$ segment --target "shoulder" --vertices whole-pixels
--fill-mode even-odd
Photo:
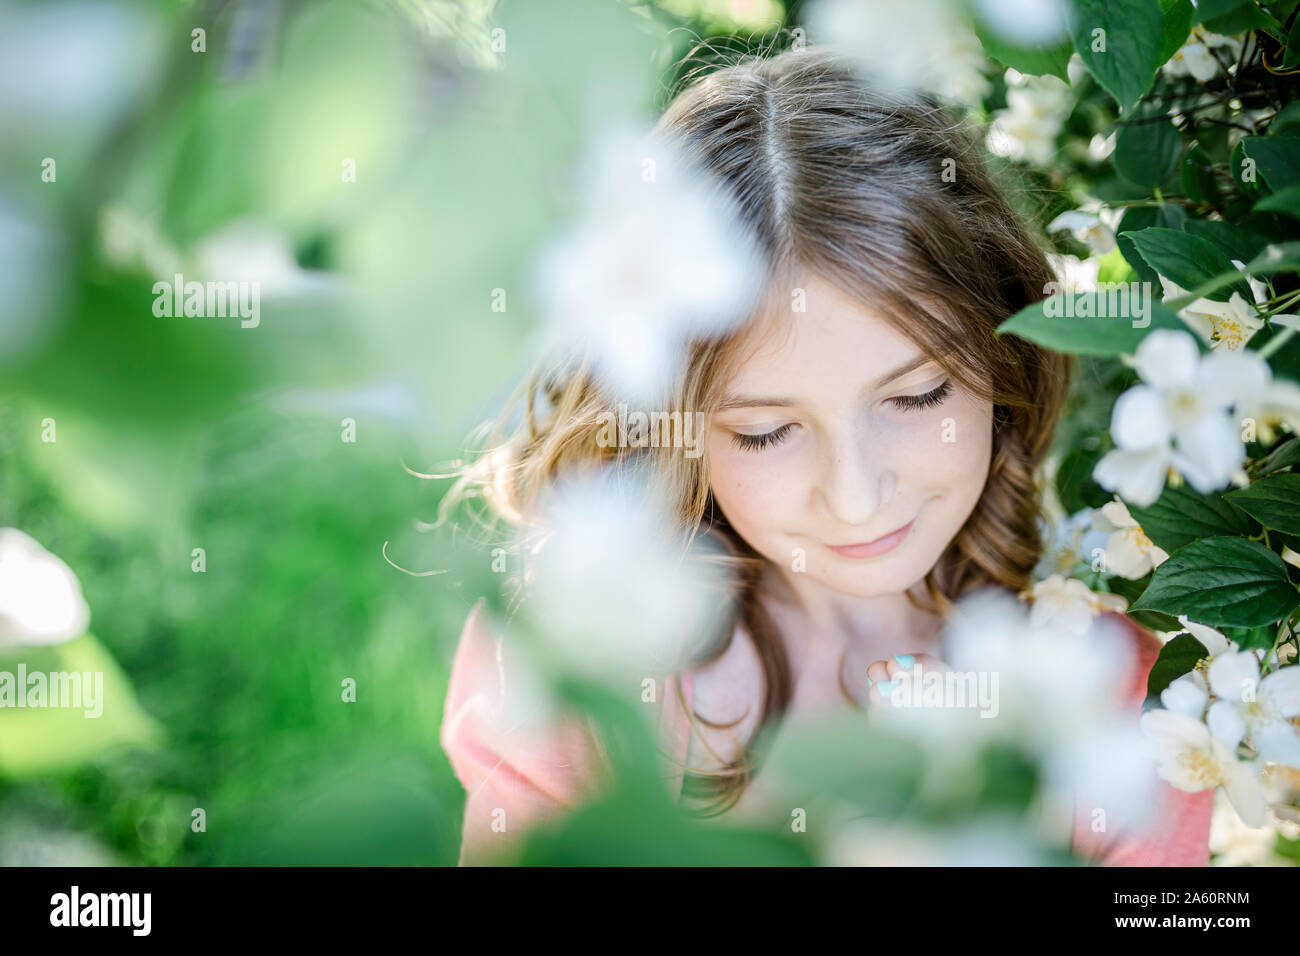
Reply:
[[[688,765],[694,770],[717,769],[738,760],[757,731],[760,723],[765,678],[761,658],[752,636],[739,620],[733,628],[730,641],[717,658],[684,675],[693,692],[688,699],[691,730],[687,756]]]
[[[1101,619],[1111,626],[1120,636],[1128,654],[1127,669],[1127,680],[1124,686],[1124,699],[1140,706],[1147,696],[1148,677],[1164,645],[1154,632],[1138,623],[1126,614],[1118,611],[1107,611],[1101,615]]]
[[[541,676],[520,647],[508,642],[493,623],[485,602],[480,600],[469,612],[453,659],[439,740],[459,778],[468,790],[481,785],[486,777],[510,777],[567,804],[600,775],[604,753],[598,736],[588,721],[554,709]]]

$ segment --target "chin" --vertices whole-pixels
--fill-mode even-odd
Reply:
[[[825,586],[840,593],[857,598],[871,598],[903,593],[924,580],[929,567],[919,568],[910,562],[910,566],[879,570],[864,567],[855,572],[850,570],[836,570],[823,576],[819,580]]]

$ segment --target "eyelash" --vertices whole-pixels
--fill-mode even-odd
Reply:
[[[951,380],[947,380],[930,392],[915,396],[900,396],[893,399],[903,410],[914,411],[936,407],[944,402],[951,392],[952,386]],[[794,425],[788,422],[771,432],[758,435],[748,435],[737,433],[732,436],[734,441],[740,448],[750,451],[760,451],[778,444],[784,440]]]
[[[952,389],[952,383],[950,378],[933,390],[925,394],[914,396],[901,396],[891,399],[902,408],[908,410],[918,410],[935,407],[943,403],[949,395]]]
[[[770,432],[758,435],[748,435],[737,433],[733,435],[734,442],[743,449],[751,451],[760,451],[772,445],[779,444],[786,436],[793,425],[789,423]]]

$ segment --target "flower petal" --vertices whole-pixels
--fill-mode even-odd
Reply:
[[[1209,685],[1215,695],[1226,700],[1238,703],[1244,703],[1257,698],[1260,684],[1258,659],[1248,650],[1218,655],[1210,665],[1208,672]]]
[[[1246,735],[1247,727],[1238,704],[1224,700],[1219,700],[1211,704],[1206,715],[1206,723],[1212,735],[1226,746],[1234,750]]]
[[[1186,674],[1172,681],[1160,694],[1161,704],[1169,710],[1200,720],[1205,711],[1209,699],[1207,691],[1195,678],[1195,674]]]
[[[1144,337],[1135,354],[1135,367],[1143,382],[1161,389],[1192,383],[1200,360],[1200,350],[1195,339],[1190,333],[1166,329],[1156,329]]]

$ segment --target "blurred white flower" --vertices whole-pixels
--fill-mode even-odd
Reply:
[[[1055,157],[1057,140],[1072,106],[1072,94],[1065,82],[1054,76],[1026,76],[1008,69],[1007,107],[996,111],[989,129],[987,146],[995,154],[1041,166],[1049,165]]]
[[[1282,764],[1272,763],[1266,765],[1261,775],[1266,797],[1273,813],[1281,823],[1280,829],[1291,839],[1300,840],[1300,769]]]
[[[987,60],[971,24],[955,0],[918,0],[904,5],[885,0],[814,0],[804,8],[802,19],[813,42],[849,56],[874,87],[886,92],[903,94],[920,89],[970,105],[978,105],[991,86],[982,72]]]
[[[1117,595],[1091,591],[1082,581],[1055,574],[1031,586],[1029,593],[1031,602],[1030,623],[1035,628],[1060,628],[1074,634],[1086,634],[1091,629],[1095,616],[1109,611],[1125,611],[1128,601]]]
[[[68,566],[25,533],[13,528],[0,528],[0,649],[31,645],[53,645],[74,639],[85,634],[89,621],[89,610],[76,577]]]
[[[1078,210],[1071,210],[1058,215],[1046,228],[1049,233],[1067,230],[1078,240],[1087,244],[1094,255],[1104,255],[1115,248],[1116,242],[1113,230],[1097,214]]]
[[[1035,569],[1034,576],[1040,580],[1055,574],[1069,576],[1083,565],[1091,567],[1096,552],[1104,553],[1107,542],[1107,534],[1098,530],[1093,522],[1093,509],[1083,508],[1067,519],[1055,523],[1046,534],[1048,540],[1043,555]]]
[[[1279,834],[1291,840],[1300,839],[1300,825],[1283,816],[1287,808],[1274,806],[1264,826],[1253,828],[1243,823],[1224,793],[1218,792],[1215,797],[1210,830],[1209,847],[1213,857],[1211,865],[1218,867],[1264,866],[1294,866],[1294,862],[1275,853]],[[1264,774],[1266,797],[1269,793],[1267,769]]]
[[[153,78],[161,74],[164,29],[150,5],[109,0],[0,6],[0,126],[16,122],[15,131],[31,132],[38,129],[89,131],[94,134],[107,128],[144,95]]]
[[[1063,293],[1071,293],[1092,292],[1097,290],[1099,278],[1100,262],[1095,258],[1082,260],[1072,255],[1049,254],[1048,258]]]
[[[1035,842],[1035,834],[1024,821],[1009,817],[985,815],[968,823],[927,826],[893,819],[852,818],[829,826],[821,843],[819,859],[822,865],[847,867],[912,866],[1042,866],[1049,862]]]
[[[1024,47],[1047,45],[1065,37],[1068,32],[1071,9],[1065,0],[976,0],[975,6],[980,19],[997,35],[1012,44]]]
[[[1211,691],[1218,699],[1209,705],[1206,722],[1212,733],[1229,747],[1236,748],[1248,735],[1261,759],[1300,768],[1300,736],[1290,718],[1300,717],[1300,667],[1286,667],[1271,673],[1261,679],[1259,662],[1253,653],[1243,651],[1218,655],[1208,667],[1208,682]]]
[[[288,237],[273,226],[257,220],[238,220],[224,225],[197,242],[193,253],[195,278],[210,281],[242,281],[258,283],[261,295],[267,298],[292,297],[336,291],[341,287],[337,275],[321,271],[304,269],[298,264]]]
[[[1113,500],[1093,513],[1094,528],[1110,534],[1105,549],[1106,563],[1109,570],[1121,577],[1132,579],[1141,578],[1168,558],[1168,553],[1156,545],[1147,537],[1122,501]]]
[[[114,202],[106,205],[100,211],[99,236],[101,251],[107,261],[124,270],[137,269],[156,276],[170,276],[182,269],[180,253],[163,237],[156,218],[139,216],[122,203]]]
[[[1142,508],[1155,502],[1162,493],[1169,468],[1175,467],[1199,493],[1216,491],[1240,474],[1245,452],[1240,433],[1229,411],[1236,398],[1222,374],[1216,374],[1208,358],[1203,360],[1191,333],[1158,328],[1145,336],[1137,349],[1134,364],[1142,383],[1124,392],[1114,406],[1110,431],[1116,447],[1099,460],[1093,477],[1105,489],[1117,492],[1126,500]]]
[[[661,402],[691,337],[721,333],[742,319],[753,303],[762,279],[761,255],[753,236],[742,224],[733,203],[679,149],[620,128],[598,143],[580,179],[581,210],[575,227],[545,250],[538,260],[534,281],[547,319],[549,346],[571,352],[587,349],[602,380],[625,401]]]
[[[1255,764],[1238,760],[1233,750],[1212,734],[1205,723],[1186,714],[1164,709],[1152,709],[1141,715],[1141,725],[1159,765],[1158,774],[1177,789],[1192,793],[1221,786],[1240,817],[1248,826],[1257,827],[1265,823],[1267,806]]]
[[[1086,78],[1091,76],[1090,72],[1080,56],[1077,52],[1072,52],[1067,63],[1067,78],[1071,87],[1077,86]]]
[[[1162,68],[1166,75],[1177,78],[1191,76],[1203,83],[1211,80],[1223,69],[1215,53],[1227,64],[1235,63],[1241,52],[1241,42],[1234,38],[1208,32],[1203,25],[1198,24],[1193,29],[1186,42]]]
[[[675,526],[670,510],[639,477],[612,473],[570,479],[560,484],[543,520],[545,537],[530,559],[527,608],[536,632],[561,665],[589,676],[631,675],[641,678],[676,672],[718,637],[726,619],[730,581],[709,550],[709,543],[698,538],[688,553],[682,539],[668,530]]]
[[[0,358],[10,359],[37,348],[57,331],[59,299],[64,287],[71,285],[61,274],[65,264],[63,242],[57,233],[39,220],[29,217],[22,208],[0,193],[0,286],[4,291],[0,298]]]
[[[1094,134],[1089,143],[1087,152],[1089,159],[1095,163],[1101,163],[1110,157],[1113,152],[1117,138],[1117,130],[1107,135]]]

